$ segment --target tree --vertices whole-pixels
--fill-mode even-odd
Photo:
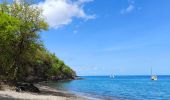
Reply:
[[[1,63],[0,67],[1,71],[0,69],[0,76],[1,74],[5,75],[9,74],[8,72],[10,68],[10,65],[12,65],[13,59],[12,60],[14,52],[13,50],[15,47],[14,45],[17,38],[17,36],[13,33],[19,29],[19,25],[20,21],[13,17],[8,15],[9,14],[7,14],[0,12],[0,65]]]
[[[20,3],[16,2],[14,2],[11,4],[3,3],[0,7],[1,8],[0,12],[4,14],[9,14],[5,16],[8,16],[9,18],[14,17],[15,19],[20,21],[17,24],[17,30],[13,30],[15,29],[14,25],[11,24],[13,23],[8,23],[8,24],[13,27],[8,27],[4,30],[6,31],[1,33],[9,36],[8,31],[13,31],[12,34],[13,35],[16,37],[14,41],[14,47],[16,48],[12,48],[14,52],[13,57],[13,61],[10,68],[12,75],[14,80],[18,80],[24,73],[23,73],[26,68],[25,68],[24,64],[27,58],[28,60],[29,58],[29,56],[33,56],[33,55],[36,51],[36,49],[39,45],[40,47],[41,41],[40,42],[39,37],[38,33],[42,30],[46,30],[48,29],[48,25],[47,24],[41,16],[41,11],[39,8],[32,6],[28,2],[22,1]],[[11,41],[14,39],[11,37],[8,38],[10,39],[5,41]],[[5,21],[9,21],[9,19],[5,19]],[[3,26],[6,26],[2,24],[0,24]],[[1,21],[3,21],[2,19]],[[15,23],[16,25],[16,22]]]

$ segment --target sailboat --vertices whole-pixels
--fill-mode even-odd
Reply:
[[[156,81],[157,79],[157,75],[153,75],[152,71],[152,67],[151,69],[151,80]]]
[[[112,75],[111,73],[110,78],[115,78],[115,75]]]

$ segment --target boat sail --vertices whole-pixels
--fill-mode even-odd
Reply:
[[[157,75],[153,75],[152,71],[152,67],[151,69],[151,80],[156,81],[157,79]]]
[[[115,78],[115,75],[112,75],[111,73],[110,78]]]

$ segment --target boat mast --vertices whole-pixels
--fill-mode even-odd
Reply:
[[[152,66],[151,69],[151,77],[153,75],[152,70]]]

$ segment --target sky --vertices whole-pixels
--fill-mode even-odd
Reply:
[[[119,75],[150,75],[151,66],[154,74],[165,75],[170,75],[170,0],[41,0],[37,1],[36,5],[43,9],[43,15],[50,27],[48,31],[44,31],[40,33],[40,35],[47,49],[54,53],[68,65],[76,71],[78,75],[82,76],[93,75],[108,75],[112,74]]]

